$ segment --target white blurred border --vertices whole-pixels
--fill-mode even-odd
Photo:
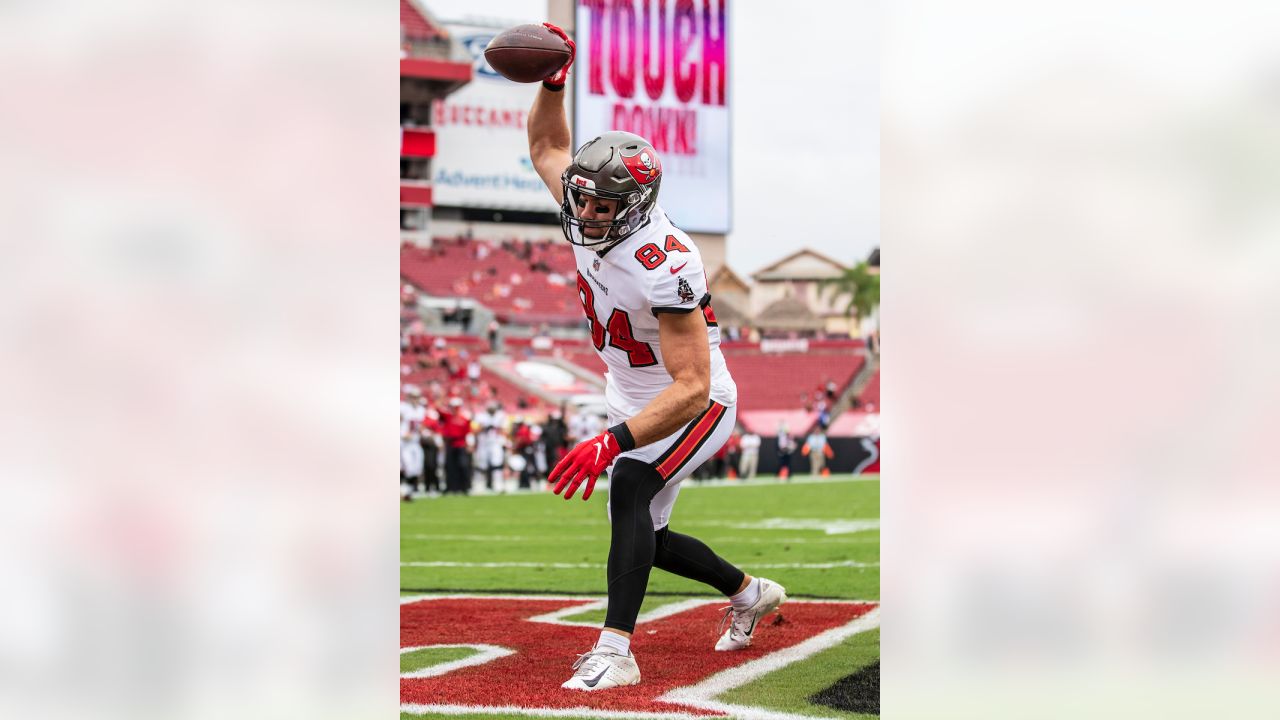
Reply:
[[[0,244],[3,427],[0,437],[0,565],[4,586],[0,617],[0,717],[252,718],[392,717],[396,711],[398,503],[393,489],[396,383],[397,242],[394,228],[397,77],[396,5],[331,2],[177,4],[136,0],[116,3],[22,2],[0,5]]]
[[[1280,6],[1273,3],[1106,3],[888,2],[882,95],[883,343],[883,474],[884,718],[1276,717],[1280,671],[1280,517],[1280,445],[1271,437],[1280,423],[1280,99]]]

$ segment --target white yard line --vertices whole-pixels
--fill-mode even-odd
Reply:
[[[598,569],[607,568],[605,563],[517,562],[423,561],[407,561],[399,563],[401,567],[438,568],[523,568],[546,569]],[[840,568],[872,568],[881,566],[879,562],[864,562],[847,560],[818,563],[745,563],[741,567],[747,569],[793,569],[816,570]]]
[[[547,717],[582,717],[599,718],[603,720],[706,720],[709,716],[684,713],[656,713],[633,711],[613,711],[586,707],[572,708],[528,708],[517,706],[479,706],[402,704],[400,711],[409,714],[434,714],[457,715],[479,714],[484,715],[509,715]],[[820,720],[810,717],[805,720]]]
[[[658,701],[679,703],[735,715],[742,720],[812,720],[813,716],[784,713],[751,706],[736,705],[713,700],[718,696],[793,663],[835,646],[850,636],[879,627],[880,611],[878,607],[843,626],[829,630],[800,643],[716,674],[695,685],[673,690],[659,697]]]
[[[487,644],[440,644],[412,647],[405,647],[400,650],[400,655],[425,649],[441,649],[464,648],[476,650],[475,654],[460,659],[437,664],[401,674],[400,679],[413,679],[440,676],[461,668],[484,664],[505,656],[515,654],[514,650],[499,646]]]
[[[603,528],[601,534],[569,536],[561,535],[526,536],[496,535],[422,534],[403,534],[402,539],[478,542],[529,542],[600,541],[608,538],[608,532]],[[878,539],[845,537],[836,536],[780,538],[762,537],[716,536],[713,541],[720,543],[764,544],[857,544],[878,542]],[[711,525],[707,523],[688,523],[692,525],[724,526],[733,527],[730,523]]]

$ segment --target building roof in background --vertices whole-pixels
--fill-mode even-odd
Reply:
[[[797,280],[814,280],[825,279],[839,276],[847,269],[845,265],[827,256],[807,248],[801,248],[753,274],[752,278],[758,281]]]
[[[720,267],[711,277],[709,283],[709,287],[719,287],[725,284],[729,285],[742,292],[749,293],[751,288],[750,283],[735,272],[726,264]]]

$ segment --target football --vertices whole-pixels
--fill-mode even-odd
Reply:
[[[495,71],[513,81],[523,83],[539,82],[551,75],[570,59],[570,50],[563,39],[542,25],[527,24],[511,28],[494,37],[484,52],[486,60]]]

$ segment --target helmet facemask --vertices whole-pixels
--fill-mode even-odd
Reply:
[[[623,193],[581,187],[570,183],[567,172],[562,179],[564,198],[560,214],[563,233],[570,243],[602,252],[619,243],[646,225],[656,197],[658,183]],[[617,208],[612,218],[605,218],[586,220],[579,217],[579,200],[585,198],[589,204],[592,198],[603,198],[617,203]],[[596,234],[599,229],[606,230],[598,237],[591,237],[587,233]]]

